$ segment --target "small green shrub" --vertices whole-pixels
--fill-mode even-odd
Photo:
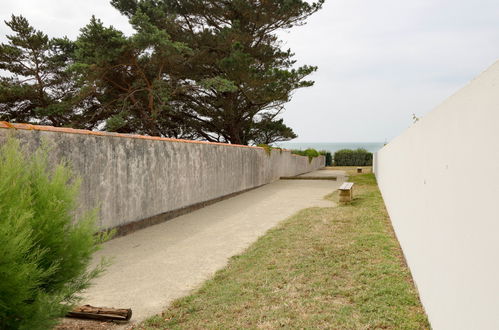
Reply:
[[[264,149],[266,154],[268,155],[266,156],[271,156],[271,152],[273,148],[270,146],[266,144],[259,144],[256,146]]]
[[[316,150],[312,148],[308,148],[310,149],[302,150],[291,150],[291,153],[294,154],[303,156],[307,156],[309,159],[309,163],[311,163],[312,159],[316,157],[320,156],[319,152]]]
[[[311,163],[312,159],[321,155],[319,153],[317,150],[310,148],[305,150],[305,155],[308,156],[309,160],[309,163]]]
[[[283,149],[279,147],[275,147],[265,144],[258,144],[257,147],[263,148],[268,156],[272,156],[271,155],[272,150],[279,150],[279,153],[282,154],[283,150]]]
[[[360,148],[355,150],[345,149],[335,152],[334,157],[334,166],[372,166],[373,158],[373,154],[364,149]]]
[[[323,151],[318,152],[322,155],[325,156],[325,166],[333,166],[333,160],[331,152],[323,150]]]
[[[49,329],[57,323],[57,318],[65,315],[78,300],[77,293],[88,287],[89,281],[102,272],[104,265],[103,261],[96,269],[86,271],[92,255],[99,247],[99,243],[108,238],[108,234],[96,235],[95,212],[88,213],[77,221],[73,221],[79,187],[79,180],[75,178],[67,164],[62,163],[52,168],[48,164],[46,147],[38,149],[32,156],[25,156],[16,140],[10,137],[0,150],[0,329]]]

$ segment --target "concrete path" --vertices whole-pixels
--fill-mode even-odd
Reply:
[[[85,294],[84,302],[96,306],[127,308],[131,307],[133,311],[132,321],[137,322],[155,314],[161,313],[173,300],[188,294],[213,275],[215,271],[224,267],[231,256],[239,254],[270,228],[302,209],[315,206],[329,207],[335,204],[322,198],[337,189],[343,181],[319,180],[281,180],[171,220],[107,242],[102,250],[97,253],[96,257],[104,256],[115,258],[113,263]]]

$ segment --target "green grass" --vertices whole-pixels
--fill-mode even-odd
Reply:
[[[195,293],[175,301],[169,309],[138,326],[142,329],[192,329],[275,328],[392,329],[425,329],[429,326],[398,244],[395,238],[381,197],[372,173],[350,177],[355,184],[355,199],[351,204],[330,208],[312,208],[303,210],[268,232],[242,254],[231,259],[227,267],[219,271]]]

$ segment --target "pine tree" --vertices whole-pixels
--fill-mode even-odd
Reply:
[[[33,28],[22,16],[13,16],[7,24],[16,33],[8,37],[9,43],[0,45],[0,68],[8,71],[11,75],[0,80],[0,119],[15,122],[25,122],[93,129],[243,144],[271,143],[295,138],[296,134],[279,117],[296,89],[313,86],[313,82],[305,78],[318,68],[311,66],[295,67],[294,53],[284,49],[276,33],[281,30],[304,24],[306,19],[321,8],[324,0],[311,3],[301,0],[230,0],[111,0],[112,4],[129,18],[136,32],[130,37],[94,18],[82,30],[75,43],[66,38],[52,39]]]
[[[294,67],[293,53],[289,50],[282,50],[276,31],[303,24],[307,18],[321,8],[323,0],[310,4],[305,1],[297,0],[282,1],[278,0],[258,1],[235,0],[231,1],[207,0],[188,0],[184,1],[164,0],[112,0],[112,4],[132,20],[138,15],[142,16],[146,15],[154,26],[168,34],[172,40],[186,45],[192,50],[192,54],[180,74],[188,88],[184,88],[177,96],[181,110],[190,127],[206,140],[245,144],[253,143],[262,137],[257,127],[273,127],[268,125],[269,118],[275,119],[284,108],[285,103],[290,101],[292,92],[299,88],[312,86],[314,82],[303,79],[318,68],[310,66]],[[285,126],[281,121],[279,130],[273,132],[287,132],[280,139],[288,139],[295,136],[291,129]]]
[[[58,126],[70,125],[75,118],[74,109],[80,103],[75,97],[79,92],[79,86],[67,70],[70,63],[70,54],[73,49],[73,43],[66,38],[55,38],[51,39],[44,33],[33,28],[24,17],[12,15],[11,20],[6,23],[15,34],[7,36],[8,42],[0,45],[0,68],[8,72],[9,76],[0,78],[0,119],[12,122],[37,123]]]
[[[172,96],[179,87],[171,73],[175,67],[181,65],[190,50],[181,43],[172,42],[167,34],[149,23],[149,18],[139,13],[130,21],[137,32],[133,36],[128,37],[112,27],[105,27],[103,23],[94,17],[88,25],[81,29],[81,33],[76,42],[76,53],[77,69],[85,78],[85,84],[88,89],[94,89],[94,96],[100,105],[101,111],[107,114],[105,124],[106,130],[130,133],[137,133],[160,136],[189,137],[189,129],[182,125],[182,116],[174,111]]]
[[[251,134],[253,142],[257,145],[262,144],[269,145],[276,142],[281,142],[296,138],[297,136],[293,131],[293,130],[284,124],[283,119],[277,119],[271,115],[267,114],[262,114],[260,121],[255,124],[253,130]]]

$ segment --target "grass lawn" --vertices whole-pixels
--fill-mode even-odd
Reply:
[[[180,328],[185,329],[274,328],[393,329],[427,329],[429,325],[395,237],[373,174],[363,174],[349,178],[356,183],[354,188],[355,200],[349,205],[327,208],[312,208],[303,210],[268,232],[242,254],[231,258],[227,267],[219,271],[196,292],[173,303],[171,307],[162,314],[151,318],[139,326],[138,329]]]

